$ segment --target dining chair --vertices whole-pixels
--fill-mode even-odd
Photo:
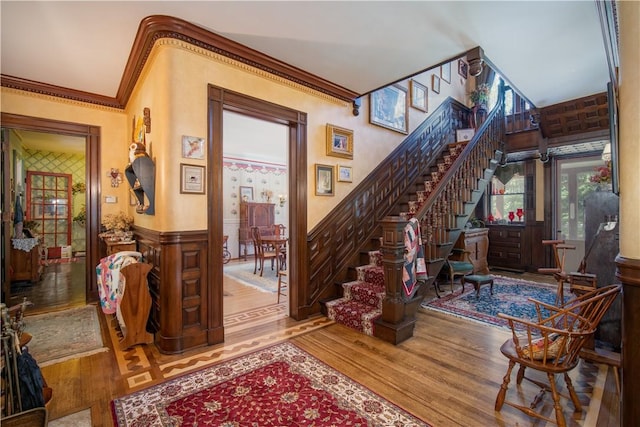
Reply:
[[[279,252],[275,250],[272,246],[266,245],[262,242],[262,238],[259,227],[252,227],[251,231],[254,245],[255,256],[254,265],[254,275],[256,272],[259,265],[260,276],[263,276],[265,260],[271,260],[271,269],[274,270],[274,261],[279,268]]]
[[[531,416],[566,427],[560,396],[566,397],[560,390],[561,385],[556,382],[555,375],[563,374],[569,397],[573,404],[575,412],[582,412],[582,407],[568,373],[578,365],[581,350],[594,334],[600,321],[621,291],[621,285],[611,285],[593,290],[570,300],[561,306],[541,302],[534,299],[529,299],[535,306],[538,321],[532,321],[498,313],[499,317],[507,320],[512,336],[501,346],[500,351],[509,361],[508,368],[496,398],[495,410],[499,412],[505,403]],[[542,389],[536,394],[530,406],[519,404],[523,397],[521,387],[515,393],[517,401],[507,401],[506,397],[512,371],[516,364],[520,365],[516,381],[519,386],[524,378]],[[555,414],[555,420],[535,409],[541,402],[544,392],[551,392]],[[525,375],[526,367],[547,375],[546,383],[540,376],[530,377]]]
[[[450,281],[451,291],[452,293],[454,282],[456,277],[463,277],[474,273],[474,266],[470,257],[470,252],[464,249],[454,248],[448,258],[446,264]]]

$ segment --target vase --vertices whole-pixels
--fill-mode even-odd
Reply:
[[[521,222],[524,215],[523,208],[518,208],[516,212],[517,217],[518,215],[518,220]]]
[[[515,213],[512,211],[510,211],[508,215],[509,220],[512,222],[513,222],[515,217]]]

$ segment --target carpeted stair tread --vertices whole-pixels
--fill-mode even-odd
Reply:
[[[381,285],[363,281],[354,281],[343,284],[344,300],[351,300],[371,306],[373,308],[381,308],[385,293],[384,283]]]
[[[326,303],[329,318],[339,323],[364,333],[372,336],[374,332],[374,323],[377,318],[381,317],[382,313],[382,309],[373,307],[364,303],[344,298],[334,300]]]

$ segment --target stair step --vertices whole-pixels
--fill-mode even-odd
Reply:
[[[343,298],[366,304],[373,308],[381,308],[385,293],[384,278],[381,284],[375,284],[368,282],[359,280],[343,283]]]
[[[375,321],[382,316],[382,308],[375,308],[357,301],[349,300],[345,298],[334,300],[326,303],[328,318],[349,327],[371,336],[374,336],[374,329]]]

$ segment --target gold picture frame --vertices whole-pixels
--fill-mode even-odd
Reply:
[[[335,196],[334,173],[334,167],[331,165],[319,164],[315,164],[315,195],[320,196]]]
[[[352,167],[350,166],[342,165],[338,165],[337,168],[338,168],[337,179],[338,182],[349,182],[349,183],[353,181],[352,174]]]
[[[336,126],[331,124],[326,124],[326,143],[327,155],[349,159],[353,159],[353,148],[354,140],[353,142],[354,135],[353,131],[348,129]]]

